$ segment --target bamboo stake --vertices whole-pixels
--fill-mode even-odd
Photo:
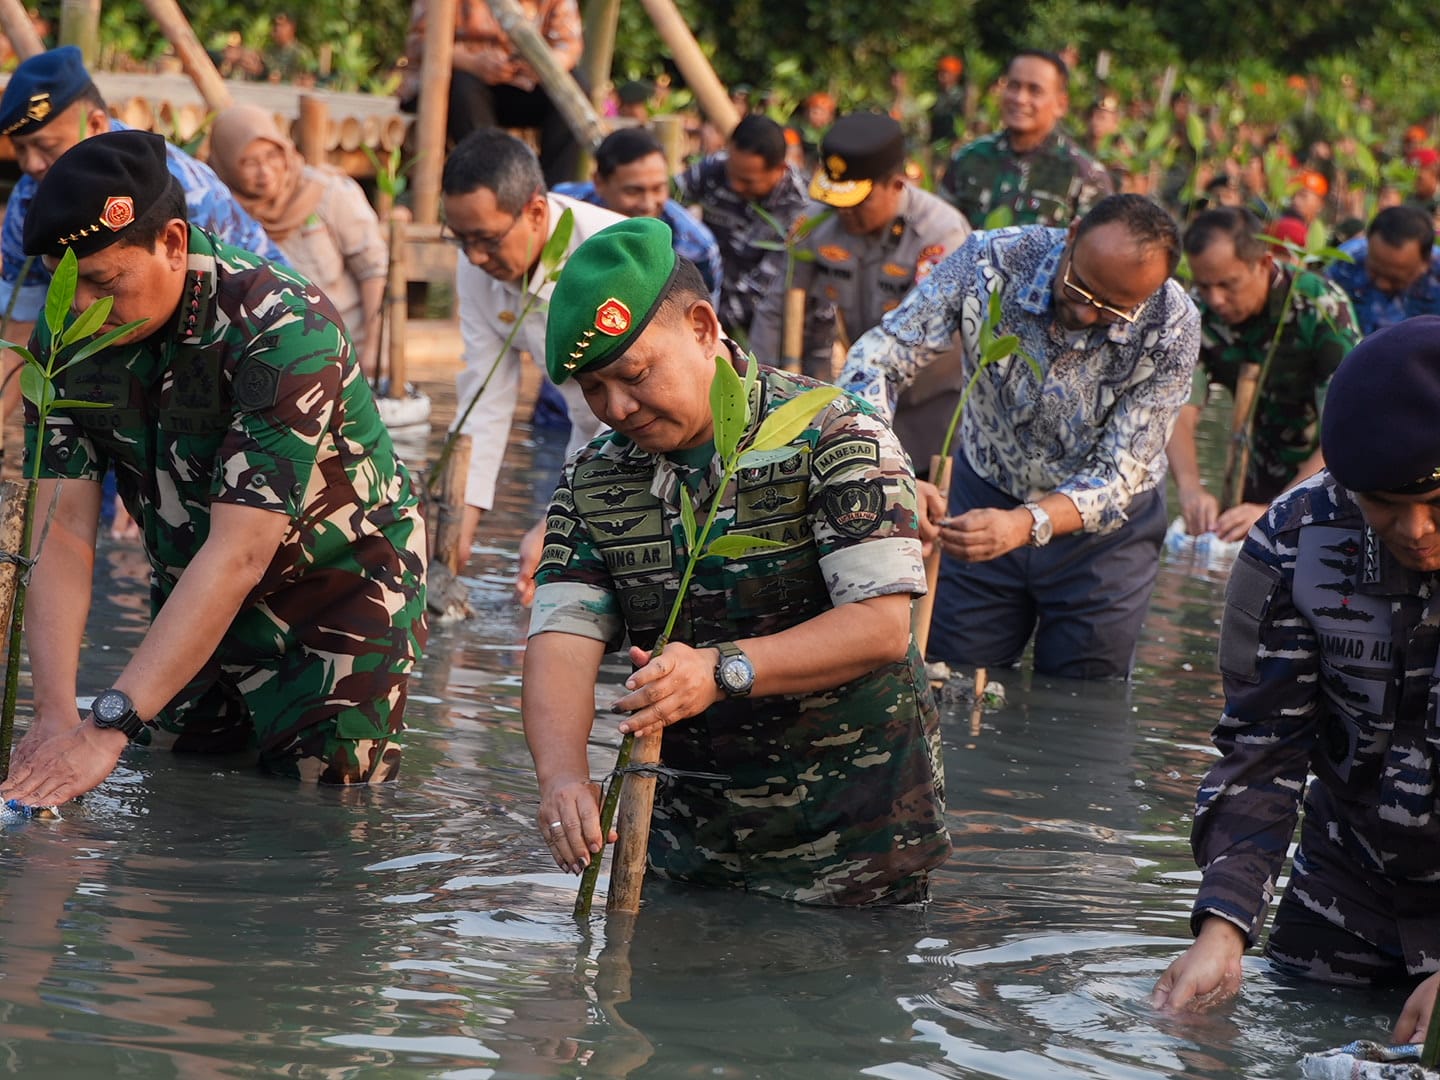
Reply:
[[[7,481],[0,485],[0,641],[7,635],[20,569],[18,564],[9,560],[23,556],[21,549],[25,495],[25,484],[17,481]]]
[[[977,737],[981,734],[983,711],[983,698],[988,682],[987,668],[980,667],[976,669],[974,680],[972,709],[970,715],[970,733],[972,737]]]
[[[5,627],[7,643],[4,686],[0,696],[0,783],[7,779],[13,739],[13,728],[18,689],[21,646],[27,590],[18,565],[7,562],[12,568],[9,600],[1,609],[0,622],[8,623]],[[32,547],[33,516],[38,484],[32,480],[6,483],[3,512],[5,517],[4,528],[6,539],[0,549],[17,558],[30,555]],[[19,534],[12,540],[8,539],[11,530],[17,528]]]
[[[593,151],[604,137],[605,129],[590,102],[581,91],[573,76],[559,65],[552,50],[516,0],[486,0],[492,13],[519,53],[537,73],[552,103],[560,113],[582,147]]]
[[[661,38],[670,50],[681,75],[694,94],[702,110],[726,139],[739,122],[740,116],[724,87],[672,0],[642,0],[642,4]]]
[[[781,367],[785,370],[799,373],[803,368],[806,292],[804,288],[792,287],[786,293],[782,319]]]
[[[584,46],[580,67],[589,86],[591,104],[598,109],[604,104],[610,80],[621,0],[591,0],[585,7],[583,32]]]
[[[232,104],[233,100],[229,90],[215,65],[199,41],[176,0],[144,0],[145,6],[175,50],[184,70],[191,78],[209,110],[220,111]]]
[[[927,593],[917,599],[912,609],[912,632],[918,649],[923,661],[927,647],[932,618],[942,554],[937,537],[924,561],[927,584]],[[952,456],[933,455],[930,464],[930,481],[939,489],[941,497],[948,504]]]
[[[438,223],[440,180],[445,154],[448,108],[453,58],[457,0],[430,0],[425,31],[421,78],[414,132],[415,163],[412,178],[413,210],[416,223],[432,225]]]
[[[647,863],[648,843],[656,782],[656,776],[633,772],[627,779],[621,791],[616,825],[618,836],[615,849],[606,906],[607,914],[618,912],[632,914],[639,911],[644,876]],[[662,731],[636,738],[630,761],[631,765],[657,764],[660,759]]]
[[[9,40],[16,55],[22,61],[45,51],[45,46],[21,0],[0,0],[0,28]]]
[[[1234,394],[1234,409],[1220,504],[1226,509],[1242,500],[1249,463],[1249,437],[1248,422],[1258,390],[1261,365],[1253,362],[1244,362],[1238,374]]]
[[[459,544],[465,501],[465,494],[472,448],[472,438],[468,435],[460,435],[455,441],[454,447],[441,478],[440,507],[437,517],[434,558],[443,564],[454,574],[458,574],[468,559],[468,552],[461,552]]]
[[[312,165],[323,165],[326,160],[326,134],[329,123],[329,112],[327,103],[315,95],[301,94],[299,98],[299,109],[297,146],[306,162]]]
[[[386,367],[389,377],[388,397],[398,399],[406,397],[405,382],[408,374],[405,353],[405,341],[408,324],[408,290],[406,248],[406,237],[411,217],[409,209],[397,207],[390,211],[389,263],[384,324],[385,330]]]
[[[99,48],[99,32],[100,0],[62,0],[60,20],[59,41],[61,45],[74,45],[80,48],[84,63],[91,68],[96,64]]]

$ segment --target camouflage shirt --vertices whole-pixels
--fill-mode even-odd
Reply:
[[[1287,315],[1284,310],[1295,269],[1277,263],[1265,310],[1243,323],[1231,327],[1196,299],[1202,315],[1202,345],[1190,404],[1204,406],[1209,382],[1220,383],[1233,392],[1242,363],[1263,364],[1282,316],[1285,322],[1273,360],[1260,389],[1244,501],[1267,503],[1288,486],[1298,468],[1318,447],[1318,421],[1328,383],[1341,360],[1361,338],[1351,304],[1341,288],[1308,270],[1299,273]]]
[[[47,420],[40,475],[100,481],[113,465],[120,495],[141,529],[157,604],[163,603],[209,534],[212,503],[227,503],[284,513],[293,523],[263,578],[242,608],[225,640],[247,647],[252,662],[281,654],[283,639],[345,610],[344,625],[327,627],[331,638],[344,633],[336,651],[415,658],[424,626],[425,533],[407,471],[399,462],[335,310],[319,290],[292,273],[191,227],[186,284],[174,326],[139,341],[102,351],[58,376],[58,397],[105,403],[106,408],[56,409]],[[36,453],[36,412],[27,401],[26,457]]]
[[[785,253],[755,246],[755,241],[780,242],[783,238],[755,211],[757,206],[776,219],[783,230],[790,230],[808,203],[805,185],[799,173],[789,165],[771,193],[756,203],[735,193],[727,179],[724,151],[695,163],[675,179],[679,202],[700,206],[703,221],[719,243],[723,269],[719,313],[723,325],[729,332],[748,334],[758,300],[783,282]]]
[[[1191,844],[1204,875],[1195,907],[1195,927],[1206,913],[1231,920],[1255,942],[1292,837],[1304,794],[1306,826],[1291,879],[1305,881],[1308,908],[1372,943],[1385,937],[1380,924],[1397,923],[1406,963],[1413,972],[1440,965],[1440,816],[1435,787],[1440,766],[1440,576],[1410,571],[1399,565],[1366,525],[1352,496],[1323,471],[1278,499],[1250,532],[1229,582],[1219,652],[1226,704],[1213,738],[1222,755],[1200,786]],[[1380,881],[1393,889],[1394,910],[1377,913],[1368,901]],[[1323,859],[1310,849],[1313,836],[1327,847]]]
[[[1064,226],[1085,214],[1095,202],[1115,191],[1107,171],[1057,128],[1039,147],[1023,153],[1013,150],[1006,132],[981,137],[957,150],[942,180],[941,194],[957,207],[976,229],[1033,224]],[[1001,209],[1009,211],[1009,219],[990,223],[989,214]]]
[[[720,781],[688,777],[658,792],[649,854],[656,870],[681,880],[739,887],[802,902],[847,905],[917,899],[909,890],[948,854],[937,711],[913,643],[908,658],[821,693],[722,700],[699,716],[665,729],[661,758],[668,767],[724,775]],[[891,432],[863,405],[842,395],[792,441],[793,456],[742,473],[724,493],[713,536],[740,531],[781,541],[786,546],[733,558],[704,558],[695,571],[673,638],[699,646],[781,632],[836,606],[889,594],[924,592],[913,477]],[[651,647],[666,620],[688,553],[680,520],[679,487],[684,483],[700,509],[715,499],[721,463],[651,455],[614,432],[596,440],[569,461],[550,508],[530,633],[566,632],[618,645],[624,631],[640,647]],[[816,383],[763,367],[754,403],[758,417]]]

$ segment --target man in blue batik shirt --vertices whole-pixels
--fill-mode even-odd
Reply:
[[[84,138],[109,131],[126,130],[126,126],[112,119],[84,64],[79,48],[66,46],[29,57],[11,75],[0,101],[0,134],[10,137],[22,174],[10,195],[0,232],[0,312],[10,312],[9,340],[26,341],[43,307],[51,274],[35,259],[22,282],[25,260],[22,241],[25,219],[39,183],[55,160]],[[288,266],[288,262],[260,225],[245,212],[211,169],[172,145],[167,145],[167,166],[184,190],[190,222],[227,242]],[[18,379],[10,379],[5,388],[3,413],[8,414],[19,402]],[[9,353],[4,360],[7,375],[19,360]]]
[[[1349,295],[1364,336],[1418,315],[1440,314],[1440,253],[1434,249],[1434,221],[1426,211],[1412,203],[1383,209],[1370,223],[1365,235],[1346,242],[1339,249],[1350,255],[1354,262],[1335,262],[1326,273]]]
[[[652,133],[641,127],[619,128],[605,138],[595,150],[594,181],[561,183],[554,186],[554,192],[600,206],[628,217],[656,217],[671,227],[674,251],[697,266],[714,300],[718,301],[722,272],[720,249],[714,234],[670,196],[671,180],[661,145]]]
[[[959,330],[967,379],[976,368],[981,330],[992,294],[1001,297],[997,336],[1014,334],[1039,371],[1018,355],[983,366],[965,410],[954,455],[948,514],[940,523],[939,542],[944,553],[929,646],[930,657],[956,664],[993,667],[1017,664],[1033,634],[1037,672],[1077,678],[1126,678],[1156,574],[1164,526],[1165,447],[1180,409],[1188,399],[1200,339],[1199,312],[1171,276],[1180,256],[1179,230],[1166,212],[1139,195],[1116,195],[1102,200],[1068,230],[1031,226],[975,233],[852,347],[838,384],[891,415],[898,395],[925,365],[953,348]],[[946,512],[935,496],[927,509],[937,519]]]

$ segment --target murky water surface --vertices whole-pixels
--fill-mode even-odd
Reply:
[[[402,782],[380,791],[309,790],[257,775],[242,762],[131,753],[109,781],[58,824],[26,823],[0,833],[0,1072],[37,1077],[495,1077],[774,1078],[885,1077],[1295,1077],[1300,1053],[1387,1031],[1404,992],[1346,992],[1279,979],[1250,956],[1242,999],[1214,1015],[1179,1019],[1154,1015],[1145,1004],[1150,985],[1189,938],[1185,920],[1197,878],[1186,842],[1195,784],[1211,757],[1208,734],[1220,702],[1212,655],[1224,579],[1214,569],[1166,558],[1131,687],[1061,683],[1003,671],[1008,700],[973,731],[966,707],[946,707],[945,744],[954,856],[934,880],[934,901],[925,912],[826,912],[651,883],[631,943],[607,941],[601,920],[584,931],[569,916],[575,881],[552,868],[533,823],[534,787],[518,711],[525,616],[508,599],[517,537],[538,511],[534,490],[558,467],[558,442],[521,433],[513,440],[501,498],[468,581],[477,613],[467,624],[437,628],[414,687]],[[146,625],[142,559],[135,550],[106,541],[81,682],[91,693],[106,686]],[[617,740],[603,719],[592,752],[594,774],[607,772]]]

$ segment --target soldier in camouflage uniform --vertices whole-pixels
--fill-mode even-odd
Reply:
[[[292,273],[187,226],[179,186],[165,173],[164,140],[147,132],[96,135],[62,157],[47,175],[27,223],[26,247],[54,265],[67,247],[78,255],[77,309],[112,296],[111,328],[142,317],[144,325],[58,376],[57,395],[102,407],[55,409],[40,432],[34,405],[28,403],[27,454],[39,458],[42,477],[65,478],[31,588],[29,633],[37,716],[17,752],[6,795],[37,806],[58,803],[92,788],[109,774],[129,738],[182,751],[255,750],[268,770],[320,782],[366,783],[395,775],[408,678],[425,640],[424,531],[407,473],[398,461],[335,310],[319,291]],[[121,496],[141,528],[151,567],[154,622],[134,656],[84,719],[76,711],[77,664],[90,586],[101,477],[113,464]]]
[[[1109,173],[1057,127],[1068,107],[1068,67],[1058,55],[1042,51],[1022,51],[1013,58],[1006,72],[1001,109],[1004,131],[969,142],[955,153],[943,178],[941,192],[977,230],[1035,223],[1062,227],[1084,215],[1094,203],[1115,191]]]
[[[682,775],[658,791],[648,853],[654,870],[673,879],[825,905],[898,904],[926,899],[929,872],[948,855],[937,711],[909,631],[910,597],[924,590],[913,479],[895,438],[868,408],[842,395],[792,440],[793,455],[740,473],[722,492],[708,396],[717,354],[726,347],[704,284],[691,264],[673,255],[667,226],[653,219],[636,219],[605,229],[576,250],[557,283],[547,335],[547,368],[558,382],[574,373],[595,413],[613,428],[570,460],[551,504],[525,663],[523,714],[540,786],[539,825],[557,863],[577,873],[601,847],[597,788],[589,779],[586,747],[594,716],[594,683],[602,656],[628,634],[635,671],[616,705],[622,733],[663,729],[662,762]],[[721,500],[715,534],[763,536],[781,545],[738,556],[704,558],[691,581],[672,640],[658,657],[650,653],[668,616],[688,554],[680,519],[683,485],[703,520],[712,501]],[[756,421],[816,383],[764,367],[751,402]]]
[[[1317,274],[1277,262],[1260,236],[1261,222],[1246,209],[1226,207],[1200,213],[1185,232],[1184,245],[1202,318],[1202,345],[1190,402],[1182,411],[1167,450],[1188,532],[1195,535],[1213,530],[1221,540],[1240,540],[1281,490],[1323,469],[1317,425],[1331,375],[1361,336],[1351,303],[1341,288]],[[1223,509],[1201,482],[1195,446],[1195,427],[1213,381],[1234,392],[1243,369],[1259,373],[1279,327],[1279,341],[1258,393],[1247,471],[1240,503]]]
[[[1156,985],[1155,1003],[1178,1009],[1193,998],[1237,988],[1243,950],[1257,941],[1303,804],[1303,824],[1288,887],[1275,915],[1266,953],[1284,971],[1342,984],[1407,979],[1440,970],[1440,811],[1435,789],[1440,758],[1440,451],[1440,317],[1420,316],[1367,338],[1352,351],[1334,375],[1321,435],[1328,469],[1281,496],[1249,534],[1229,583],[1219,651],[1227,703],[1213,737],[1223,756],[1201,783],[1191,842],[1203,875],[1191,922],[1198,940]]]

